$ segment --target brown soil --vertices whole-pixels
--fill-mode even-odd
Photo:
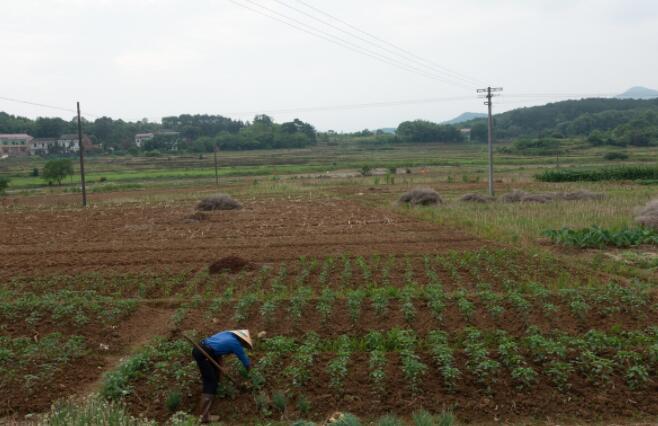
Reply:
[[[19,413],[40,412],[47,410],[53,402],[65,395],[85,395],[99,388],[102,381],[102,373],[116,367],[121,360],[155,336],[169,336],[171,330],[168,320],[172,314],[172,310],[142,306],[128,319],[116,326],[95,329],[92,324],[87,328],[69,333],[62,327],[56,330],[65,334],[84,335],[90,352],[80,358],[74,360],[54,373],[53,377],[46,382],[38,384],[39,392],[29,393],[22,390],[22,381],[17,381],[12,389],[0,389],[0,416],[8,416]],[[36,335],[43,335],[52,330],[49,324],[44,324],[44,329],[37,331]],[[16,332],[10,334],[16,336]],[[40,367],[35,365],[35,369]]]
[[[388,254],[421,254],[481,248],[483,242],[454,229],[422,222],[385,210],[367,208],[350,201],[333,200],[308,202],[299,200],[280,201],[270,200],[246,203],[242,211],[226,211],[219,215],[211,215],[209,220],[184,224],[180,218],[185,216],[191,205],[161,206],[128,206],[81,210],[31,210],[27,212],[7,210],[0,212],[0,279],[21,275],[106,271],[129,272],[155,268],[167,268],[171,271],[199,268],[225,256],[236,255],[257,263],[296,259],[300,256],[318,257],[348,253],[353,255]]]
[[[236,273],[241,271],[245,269],[250,269],[252,266],[249,261],[245,260],[238,256],[228,256],[214,262],[210,265],[208,270],[210,274],[218,274],[222,272],[227,272]]]

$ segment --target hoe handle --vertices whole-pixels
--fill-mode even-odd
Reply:
[[[232,383],[240,388],[240,385],[232,376],[228,374],[227,370],[223,367],[211,356],[195,341],[185,334],[181,333],[185,339],[186,339],[206,357],[213,365],[227,377],[228,377]]]

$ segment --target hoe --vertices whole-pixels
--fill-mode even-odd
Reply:
[[[237,381],[229,374],[227,370],[218,363],[217,363],[215,359],[208,354],[200,345],[191,338],[185,334],[181,333],[186,340],[187,340],[205,356],[212,364],[240,390],[245,390],[245,386]]]

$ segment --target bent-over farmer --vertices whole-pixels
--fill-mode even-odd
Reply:
[[[220,366],[223,366],[223,357],[227,355],[233,354],[237,356],[247,370],[251,369],[251,363],[244,349],[245,347],[253,350],[253,344],[250,335],[249,330],[228,330],[216,334],[200,341],[199,345],[209,355],[215,359]],[[201,423],[210,423],[210,410],[217,391],[221,372],[213,364],[200,350],[195,347],[192,352],[192,354],[199,368],[201,374],[203,385],[201,404],[202,414]]]

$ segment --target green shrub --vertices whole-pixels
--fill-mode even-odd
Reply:
[[[534,175],[537,180],[545,182],[565,182],[588,181],[630,180],[647,180],[658,179],[658,167],[634,166],[624,166],[620,167],[603,168],[594,170],[590,169],[557,169],[547,170],[540,174]]]
[[[625,247],[635,246],[645,244],[658,245],[658,232],[650,229],[638,227],[636,228],[623,228],[619,230],[609,230],[594,226],[593,227],[580,229],[576,230],[568,228],[564,228],[557,230],[549,230],[544,232],[543,235],[551,239],[553,243],[557,244],[582,248],[602,248],[606,246]]]
[[[415,411],[412,415],[412,419],[414,426],[433,426],[436,424],[434,419],[432,415],[427,411],[422,409]]]
[[[8,186],[10,181],[10,179],[6,177],[0,176],[0,195],[4,193],[4,192]]]
[[[52,405],[49,413],[47,413],[40,423],[52,426],[91,425],[109,425],[132,426],[154,426],[158,423],[143,419],[139,419],[132,417],[128,414],[123,406],[100,399],[96,397],[90,397],[81,402],[70,400],[62,402],[57,402]]]
[[[165,403],[165,405],[169,411],[173,413],[177,411],[181,403],[182,397],[182,393],[178,390],[172,390],[167,396]]]
[[[628,154],[627,154],[623,152],[609,152],[605,154],[604,154],[603,158],[606,160],[612,161],[617,160],[626,160],[629,158]]]
[[[281,414],[285,411],[287,403],[287,397],[284,392],[280,391],[275,391],[272,395],[272,404]]]
[[[377,425],[375,426],[404,426],[404,422],[399,418],[391,414],[388,414],[383,416],[379,418],[375,424]]]

